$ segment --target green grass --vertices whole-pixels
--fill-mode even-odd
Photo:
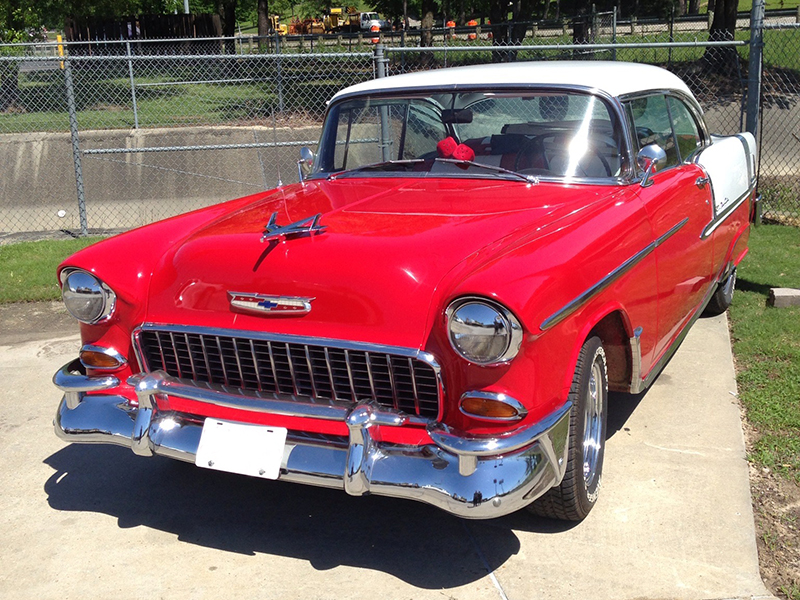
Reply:
[[[25,242],[0,246],[0,303],[24,302],[54,300],[61,298],[55,275],[58,264],[71,254],[101,239],[100,236],[68,240]]]
[[[778,309],[766,305],[770,287],[800,288],[800,229],[773,225],[765,225],[752,230],[750,252],[738,269],[737,292],[730,312],[739,394],[749,421],[755,428],[758,438],[752,450],[751,459],[800,483],[800,307]]]

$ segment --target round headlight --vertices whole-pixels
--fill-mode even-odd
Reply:
[[[109,317],[115,308],[116,296],[113,291],[95,276],[83,270],[65,270],[61,273],[62,287],[62,297],[66,308],[73,317],[84,323],[95,324]]]
[[[448,335],[452,346],[461,356],[474,363],[486,365],[510,361],[518,353],[522,339],[522,327],[514,315],[502,305],[487,299],[477,298],[462,298],[451,303],[446,312],[447,318]]]

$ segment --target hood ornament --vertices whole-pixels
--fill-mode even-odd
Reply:
[[[323,213],[319,213],[312,217],[305,218],[285,226],[279,226],[277,223],[277,217],[278,213],[274,212],[271,216],[268,223],[265,227],[261,238],[261,242],[276,240],[283,241],[290,238],[309,236],[322,233],[327,229],[318,223]]]
[[[231,309],[235,312],[244,312],[248,313],[295,316],[303,315],[309,313],[311,309],[311,302],[316,298],[310,297],[278,296],[249,293],[243,293],[228,291]]]

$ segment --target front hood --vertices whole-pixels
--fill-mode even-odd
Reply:
[[[570,196],[574,205],[579,190],[565,196],[564,187],[493,181],[385,178],[311,182],[278,190],[233,213],[195,231],[184,242],[164,256],[150,286],[147,321],[230,328],[388,344],[414,348],[423,345],[438,286],[445,275],[464,260],[500,238],[519,236],[564,212]],[[313,298],[310,313],[301,316],[249,315],[231,311],[229,292]],[[272,214],[277,212],[277,224],[282,226],[319,213],[324,233],[262,244],[261,235]]]

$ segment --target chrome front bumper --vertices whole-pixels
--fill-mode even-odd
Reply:
[[[252,398],[215,389],[197,387],[157,371],[131,377],[128,382],[136,391],[140,407],[132,407],[126,398],[118,395],[85,394],[116,388],[120,383],[114,376],[88,377],[77,359],[58,370],[52,381],[64,392],[54,423],[56,434],[65,441],[80,443],[108,443],[126,446],[141,456],[160,455],[194,463],[201,435],[203,418],[158,410],[154,396],[162,394],[253,411],[345,421],[349,432],[348,438],[313,436],[289,430],[278,480],[342,489],[355,496],[371,493],[426,502],[463,518],[485,519],[501,516],[519,510],[559,483],[565,474],[570,402],[540,422],[497,437],[475,437],[457,432],[438,422],[426,425],[433,444],[412,447],[376,441],[378,428],[401,426],[410,420],[406,415],[364,403],[353,407],[323,406],[280,399]]]

